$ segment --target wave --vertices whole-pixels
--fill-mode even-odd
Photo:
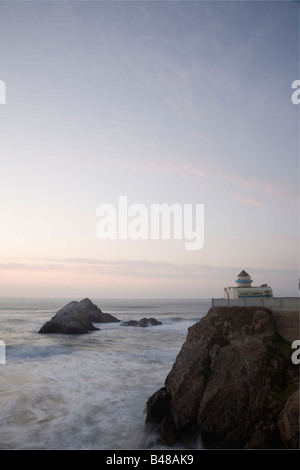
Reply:
[[[64,355],[70,354],[73,350],[71,348],[67,348],[64,346],[58,347],[60,346],[35,345],[24,343],[25,344],[11,345],[6,346],[6,359],[8,364],[13,361],[19,361],[36,360],[43,359],[47,358],[51,356]]]
[[[187,328],[200,319],[199,306],[194,309],[187,309],[188,314],[180,313],[185,311],[183,304],[173,308],[173,304],[137,301],[128,300],[113,302],[109,306],[95,302],[104,311],[120,312],[126,321],[131,317],[152,316],[162,321],[163,325],[144,328],[122,328],[119,323],[99,324],[100,330],[86,335],[38,335],[37,331],[41,325],[54,310],[55,302],[41,303],[40,308],[35,311],[38,302],[24,310],[11,308],[17,305],[6,305],[6,315],[2,308],[1,315],[3,339],[6,343],[6,364],[1,367],[0,426],[0,448],[21,449],[119,449],[152,448],[157,445],[154,434],[145,431],[145,405],[149,397],[162,386],[186,337]]]

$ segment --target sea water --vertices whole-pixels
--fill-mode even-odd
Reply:
[[[188,328],[206,314],[210,306],[210,299],[153,300],[135,299],[127,300],[90,299],[103,311],[112,314],[122,321],[153,317],[161,321],[162,325],[144,328],[123,326],[119,323],[95,324],[101,330],[82,335],[38,334],[40,327],[72,299],[15,299],[1,298],[0,303],[0,340],[4,341],[6,348],[6,363],[0,365],[0,449],[132,449],[163,448],[156,432],[145,425],[145,408],[148,398],[162,386],[186,338]]]

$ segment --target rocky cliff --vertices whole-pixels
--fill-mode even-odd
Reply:
[[[165,382],[165,387],[157,391],[147,402],[147,422],[156,423],[163,444],[172,445],[179,440],[188,446],[194,437],[200,434],[203,445],[208,448],[299,448],[299,378],[298,367],[291,362],[291,345],[283,340],[275,329],[270,311],[264,308],[248,307],[217,307],[210,309],[206,316],[189,329],[186,340]]]

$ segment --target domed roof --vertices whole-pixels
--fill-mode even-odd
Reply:
[[[250,275],[244,270],[242,270],[238,275],[238,277],[247,277],[245,276],[250,277]]]
[[[237,280],[235,281],[238,285],[239,283],[241,287],[251,287],[251,283],[253,282],[249,274],[244,270],[243,269],[237,277]]]

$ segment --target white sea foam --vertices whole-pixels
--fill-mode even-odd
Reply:
[[[184,303],[178,307],[166,305],[162,308],[159,303],[147,309],[143,304],[138,308],[122,309],[122,315],[117,315],[118,307],[111,308],[108,312],[125,319],[153,316],[163,321],[163,325],[144,328],[123,327],[118,323],[100,324],[101,330],[87,335],[74,336],[60,335],[38,335],[37,331],[43,322],[51,317],[55,311],[54,307],[30,309],[7,308],[5,303],[1,310],[2,324],[1,334],[7,345],[7,363],[0,366],[0,449],[135,449],[158,445],[157,437],[149,433],[145,424],[145,406],[148,398],[162,386],[185,339],[188,327],[207,311],[207,306],[195,304],[188,304],[186,317],[181,313]]]

